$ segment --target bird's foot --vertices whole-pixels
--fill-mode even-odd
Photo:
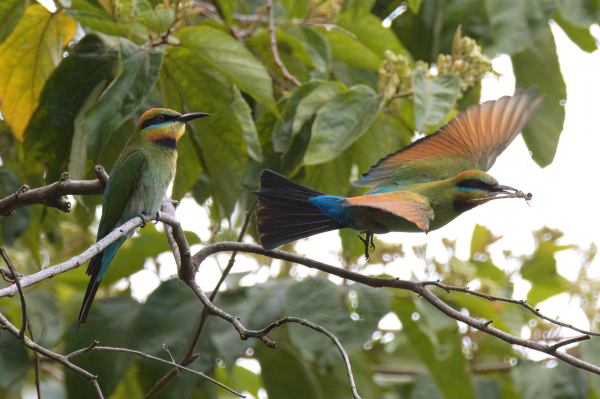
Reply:
[[[374,233],[371,233],[367,231],[362,231],[361,234],[365,232],[365,238],[364,238],[359,235],[358,238],[364,243],[365,247],[365,255],[366,261],[370,261],[369,248],[370,245],[372,251],[376,250],[375,249],[374,238]]]
[[[155,217],[155,224],[154,222],[155,226],[159,221],[160,213],[161,212],[157,211]]]
[[[142,226],[141,224],[140,228],[144,228],[146,226],[147,222],[151,220],[152,218],[142,213],[141,212],[138,216],[142,219]]]

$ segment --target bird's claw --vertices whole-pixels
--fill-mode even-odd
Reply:
[[[155,220],[155,224],[154,222],[155,226],[159,221],[160,213],[158,210],[156,213]]]
[[[374,238],[374,234],[367,231],[363,231],[361,233],[366,233],[365,238],[364,238],[359,235],[358,238],[362,241],[365,246],[365,255],[366,261],[370,261],[369,248],[370,245],[372,251],[376,250],[375,249]]]

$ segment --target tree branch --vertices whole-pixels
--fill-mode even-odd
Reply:
[[[199,340],[208,317],[208,311],[206,307],[203,307],[200,320],[194,336],[181,363],[184,367],[190,364],[198,357],[193,353]],[[151,399],[171,381],[175,375],[175,371],[173,370],[160,379],[145,396],[144,399]],[[233,251],[228,264],[215,288],[211,294],[209,300],[213,302],[222,284],[234,265],[237,252]],[[178,247],[172,236],[172,228],[166,224],[165,230],[178,266],[178,271],[181,266],[179,251]],[[256,199],[252,205],[249,211],[246,212],[246,217],[242,228],[238,238],[237,242],[241,242],[244,236],[250,221],[250,218],[258,202]],[[166,200],[163,204],[163,210],[168,208],[174,217],[174,208],[165,206]]]
[[[71,203],[63,196],[70,195],[86,195],[103,194],[105,185],[102,179],[92,180],[71,180],[69,175],[66,171],[62,175],[59,181],[50,185],[36,189],[30,190],[28,186],[24,185],[12,195],[0,200],[0,216],[9,216],[14,215],[19,208],[36,204],[41,204],[49,207],[53,207],[67,213],[71,212]]]
[[[18,338],[23,341],[25,336],[25,332],[27,328],[28,322],[28,318],[25,299],[22,287],[20,281],[20,279],[9,257],[4,248],[0,246],[0,254],[10,270],[14,279],[15,284],[18,290],[21,302],[22,320],[22,326],[19,332]]]

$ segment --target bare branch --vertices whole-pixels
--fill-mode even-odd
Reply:
[[[9,257],[4,248],[0,246],[0,254],[5,262],[9,268],[11,272],[18,290],[21,302],[22,318],[22,326],[19,332],[19,340],[24,341],[25,333],[28,323],[27,324],[28,319],[25,299],[23,291],[18,274],[15,269]]]
[[[327,336],[331,340],[333,341],[341,354],[346,368],[351,390],[354,398],[356,399],[360,399],[355,383],[349,358],[338,338],[333,334],[321,327],[306,320],[294,317],[287,317],[271,324],[261,331],[264,335],[268,334],[274,329],[286,323],[297,323],[308,327]]]
[[[9,216],[14,215],[19,208],[36,204],[41,204],[49,207],[53,207],[67,213],[71,212],[71,203],[63,196],[70,195],[87,195],[102,194],[104,191],[104,186],[101,179],[93,180],[71,180],[69,174],[64,172],[59,181],[47,186],[30,190],[26,184],[15,193],[5,198],[0,200],[0,216]]]
[[[496,337],[510,344],[521,346],[547,354],[563,361],[571,365],[591,372],[600,375],[600,367],[590,364],[564,352],[559,352],[551,346],[518,337],[500,330],[488,324],[459,312],[445,303],[427,289],[425,285],[438,285],[431,282],[419,283],[404,280],[381,278],[367,276],[329,265],[298,255],[278,250],[267,251],[260,246],[251,244],[227,242],[223,242],[208,246],[196,253],[193,258],[196,271],[204,260],[212,254],[225,251],[235,251],[262,255],[299,264],[376,288],[381,288],[385,287],[409,290],[422,297],[439,310],[448,316],[472,327]],[[250,337],[262,338],[259,331],[247,331],[237,319],[233,320],[228,317],[223,317],[212,309],[208,309],[209,313],[223,318],[233,324],[244,341]],[[195,283],[191,285],[186,281],[200,298],[201,292]],[[203,304],[208,301],[201,299]]]
[[[556,351],[556,349],[560,348],[560,347],[590,339],[592,338],[588,335],[582,335],[584,336],[577,337],[570,339],[565,340],[551,346],[550,346],[549,350]]]
[[[437,281],[428,281],[420,283],[424,286],[431,285],[436,286],[445,290],[448,292],[454,291],[461,292],[466,294],[483,298],[492,301],[511,303],[519,305],[527,309],[536,316],[549,322],[587,335],[600,336],[600,333],[595,333],[577,328],[573,326],[548,317],[540,313],[539,310],[532,307],[524,300],[516,300],[488,295],[470,290],[466,287],[458,287],[446,285]]]
[[[274,58],[275,62],[279,67],[284,77],[289,80],[297,86],[301,86],[300,81],[288,71],[280,58],[278,51],[276,39],[276,34],[273,16],[273,4],[272,0],[267,0],[267,11],[269,24],[269,28],[271,48]]]

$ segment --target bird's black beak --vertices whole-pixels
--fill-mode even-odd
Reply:
[[[211,114],[199,112],[195,112],[197,113],[191,113],[185,114],[177,118],[176,120],[181,123],[186,123],[195,119],[211,116]]]
[[[530,193],[525,194],[521,191],[516,189],[509,186],[501,185],[493,187],[492,191],[496,194],[496,198],[522,198],[528,200],[532,200],[532,194]]]

